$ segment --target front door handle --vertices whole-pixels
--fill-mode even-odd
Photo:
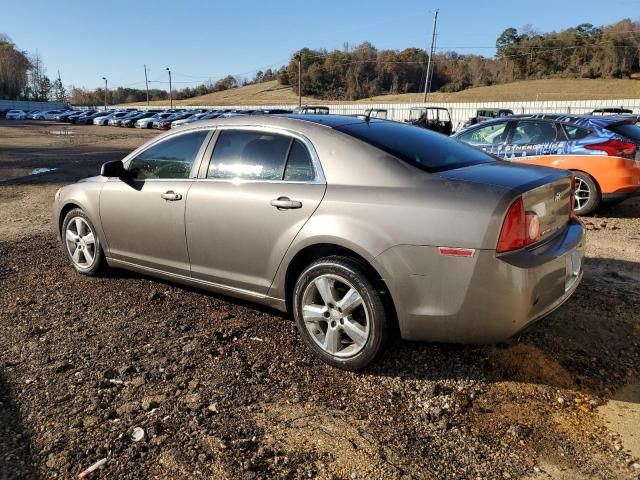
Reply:
[[[182,195],[174,192],[173,190],[170,190],[166,192],[161,194],[161,198],[162,198],[168,201],[177,201],[182,199]]]
[[[290,199],[290,197],[282,196],[270,201],[270,204],[275,207],[279,210],[292,209],[298,209],[302,207],[302,202]]]

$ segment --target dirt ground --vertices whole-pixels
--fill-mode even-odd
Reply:
[[[107,463],[92,477],[105,479],[258,478],[376,479],[381,478],[480,478],[583,479],[640,478],[640,197],[630,200],[585,219],[589,231],[584,281],[571,300],[527,332],[500,345],[466,346],[396,342],[381,361],[362,373],[345,373],[320,363],[304,347],[291,319],[271,310],[116,269],[94,279],[77,275],[65,262],[51,222],[52,195],[61,184],[97,173],[101,162],[120,158],[155,132],[108,127],[63,127],[52,122],[0,122],[0,233],[0,478],[70,478],[103,457]],[[145,438],[135,443],[131,436],[135,427],[143,428]],[[57,168],[37,175],[27,175],[37,168]]]

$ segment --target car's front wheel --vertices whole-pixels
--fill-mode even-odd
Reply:
[[[386,311],[381,297],[366,272],[366,267],[360,262],[350,257],[330,256],[316,261],[306,268],[299,277],[295,285],[293,295],[293,307],[295,320],[302,337],[308,347],[326,363],[346,370],[358,370],[369,364],[382,352],[385,342],[388,338]]]
[[[66,215],[64,219],[61,232],[64,246],[64,251],[67,258],[76,271],[84,275],[93,276],[97,274],[101,268],[104,262],[104,255],[99,238],[92,223],[83,210],[76,208],[69,211]]]
[[[591,213],[597,209],[601,201],[601,193],[594,179],[589,175],[583,172],[574,172],[575,180],[574,212],[578,215],[586,215]]]

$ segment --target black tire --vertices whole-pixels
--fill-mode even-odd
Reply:
[[[89,276],[96,276],[102,269],[106,263],[103,250],[95,228],[89,218],[81,208],[74,208],[67,213],[62,224],[61,235],[64,254],[71,265],[78,273]],[[74,223],[77,218],[81,219],[87,224],[94,236],[94,242],[92,250],[93,256],[93,260],[86,266],[82,266],[75,261],[70,250],[70,246],[67,240],[66,235],[69,225],[73,221]],[[83,248],[87,248],[86,244]],[[86,260],[86,257],[82,257]]]
[[[579,190],[580,182],[584,182],[584,186],[588,189],[586,200],[579,209],[578,206],[578,200],[574,204],[574,212],[580,216],[587,215],[595,211],[601,203],[602,196],[597,184],[591,176],[583,172],[578,171],[574,171],[576,182],[576,197],[580,194]]]
[[[360,261],[354,258],[336,255],[323,258],[312,263],[301,273],[294,286],[292,302],[294,317],[299,331],[305,343],[321,360],[330,365],[346,370],[354,371],[362,369],[372,362],[383,352],[390,335],[386,310],[382,299],[367,273],[370,269]],[[302,314],[303,298],[310,284],[323,275],[332,275],[346,280],[350,285],[360,295],[362,302],[362,311],[367,311],[368,336],[361,349],[352,355],[347,357],[333,355],[324,350],[317,342],[307,328]],[[346,331],[338,325],[337,329],[343,331],[339,335],[345,340]],[[326,330],[330,326],[327,319]]]

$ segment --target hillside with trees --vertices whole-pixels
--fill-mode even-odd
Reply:
[[[520,31],[509,27],[496,39],[496,56],[492,58],[448,52],[439,53],[434,56],[435,68],[432,81],[432,91],[457,92],[468,88],[545,78],[623,78],[640,71],[640,23],[625,19],[615,24],[598,28],[590,24],[584,24],[558,32],[540,33],[528,25]],[[354,48],[334,51],[304,49],[300,51],[302,66],[302,94],[327,99],[355,100],[379,95],[411,93],[423,91],[428,56],[425,50],[413,48],[400,51],[378,50],[368,41]],[[287,67],[278,74],[279,83],[290,85],[297,94],[298,76],[298,56],[293,55]]]

